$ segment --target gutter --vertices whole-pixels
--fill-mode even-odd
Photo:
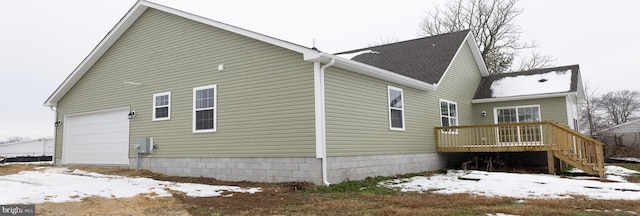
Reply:
[[[326,139],[325,107],[325,87],[324,83],[325,73],[326,68],[333,66],[335,63],[335,59],[331,58],[328,63],[320,67],[321,62],[314,62],[314,81],[315,95],[316,139],[316,157],[321,159],[322,163],[321,169],[322,175],[322,179],[323,185],[328,186],[332,184],[328,182],[327,170]]]
[[[367,76],[395,83],[416,89],[423,91],[435,91],[438,87],[437,85],[428,83],[393,72],[383,69],[359,62],[348,59],[338,56],[321,52],[314,56],[305,57],[304,61],[309,61],[327,63],[332,61],[336,62],[331,66],[333,66],[347,70]]]

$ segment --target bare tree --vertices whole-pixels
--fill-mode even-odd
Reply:
[[[634,119],[635,113],[640,111],[640,91],[621,90],[619,91],[609,92],[593,100],[594,104],[605,112],[607,117],[607,122],[611,125],[616,125],[624,123]]]
[[[533,51],[529,57],[525,57],[521,59],[519,66],[517,70],[518,71],[524,71],[533,69],[549,67],[553,66],[552,62],[556,61],[556,58],[550,55],[545,55],[538,53],[540,52]]]
[[[433,11],[429,11],[420,25],[419,35],[435,35],[470,29],[474,36],[486,65],[490,73],[498,73],[507,72],[513,63],[514,57],[519,50],[537,47],[535,43],[524,43],[520,42],[520,37],[521,31],[519,26],[514,23],[514,19],[524,11],[516,6],[517,0],[456,0],[437,7]],[[540,55],[533,55],[521,64],[530,67],[544,66],[551,62],[553,58]]]
[[[386,44],[395,43],[400,41],[401,40],[395,37],[387,38],[383,38],[381,37],[379,42],[371,42],[366,45],[369,47],[371,47],[378,46]]]
[[[597,100],[598,96],[596,95],[597,87],[592,89],[590,83],[586,82],[584,83],[585,99],[585,103],[580,105],[579,110],[579,122],[581,126],[580,128],[583,128],[589,131],[580,131],[587,134],[592,137],[594,137],[598,131],[606,127],[605,119],[603,117],[602,112],[598,112],[599,110],[595,103],[592,101]]]

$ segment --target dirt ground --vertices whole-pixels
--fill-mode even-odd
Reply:
[[[118,168],[92,167],[67,167],[71,169],[78,169],[105,174],[135,177],[145,177],[166,181],[247,187],[260,187],[263,192],[253,194],[245,193],[235,193],[229,196],[197,198],[185,196],[182,192],[171,191],[174,197],[164,198],[150,198],[144,194],[131,198],[102,198],[96,197],[86,198],[82,202],[48,203],[36,204],[36,215],[482,215],[502,213],[516,215],[638,215],[640,208],[636,200],[593,200],[581,198],[553,200],[529,200],[522,202],[518,199],[498,197],[485,197],[469,194],[461,194],[445,195],[433,193],[418,193],[384,192],[380,193],[352,192],[319,192],[318,187],[309,184],[296,182],[275,184],[244,182],[227,182],[209,178],[203,178],[168,176],[147,171],[140,171]],[[33,170],[34,166],[0,166],[0,175],[14,174],[26,170]]]
[[[235,214],[250,209],[268,209],[282,205],[286,206],[291,205],[304,204],[304,200],[294,198],[296,191],[303,190],[311,185],[304,183],[289,183],[275,184],[240,182],[231,182],[219,181],[213,178],[168,176],[147,171],[138,171],[129,169],[102,167],[67,167],[72,170],[77,169],[111,175],[152,178],[157,180],[214,185],[221,185],[245,187],[260,187],[263,192],[253,194],[243,193],[235,193],[230,197],[209,197],[199,198],[185,196],[182,192],[172,191],[173,197],[167,198],[152,198],[142,195],[131,198],[106,198],[94,197],[85,199],[81,202],[49,203],[36,204],[36,215],[206,215]],[[27,170],[33,170],[36,166],[20,165],[0,166],[0,175],[8,175]]]

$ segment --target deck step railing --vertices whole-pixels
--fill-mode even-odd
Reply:
[[[553,158],[557,158],[573,166],[581,169],[587,173],[604,177],[604,159],[602,143],[558,123],[548,121],[534,122],[482,125],[466,126],[455,126],[435,127],[436,143],[437,152],[511,152],[534,151],[547,151],[549,156],[549,171],[554,174],[555,170]]]

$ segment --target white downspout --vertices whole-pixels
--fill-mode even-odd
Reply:
[[[326,139],[325,111],[325,88],[324,81],[325,69],[332,66],[335,62],[335,59],[331,59],[329,63],[324,65],[320,68],[320,62],[314,62],[314,76],[315,88],[316,126],[316,156],[321,158],[322,164],[322,181],[325,186],[329,186],[331,184],[328,182],[327,171]]]

